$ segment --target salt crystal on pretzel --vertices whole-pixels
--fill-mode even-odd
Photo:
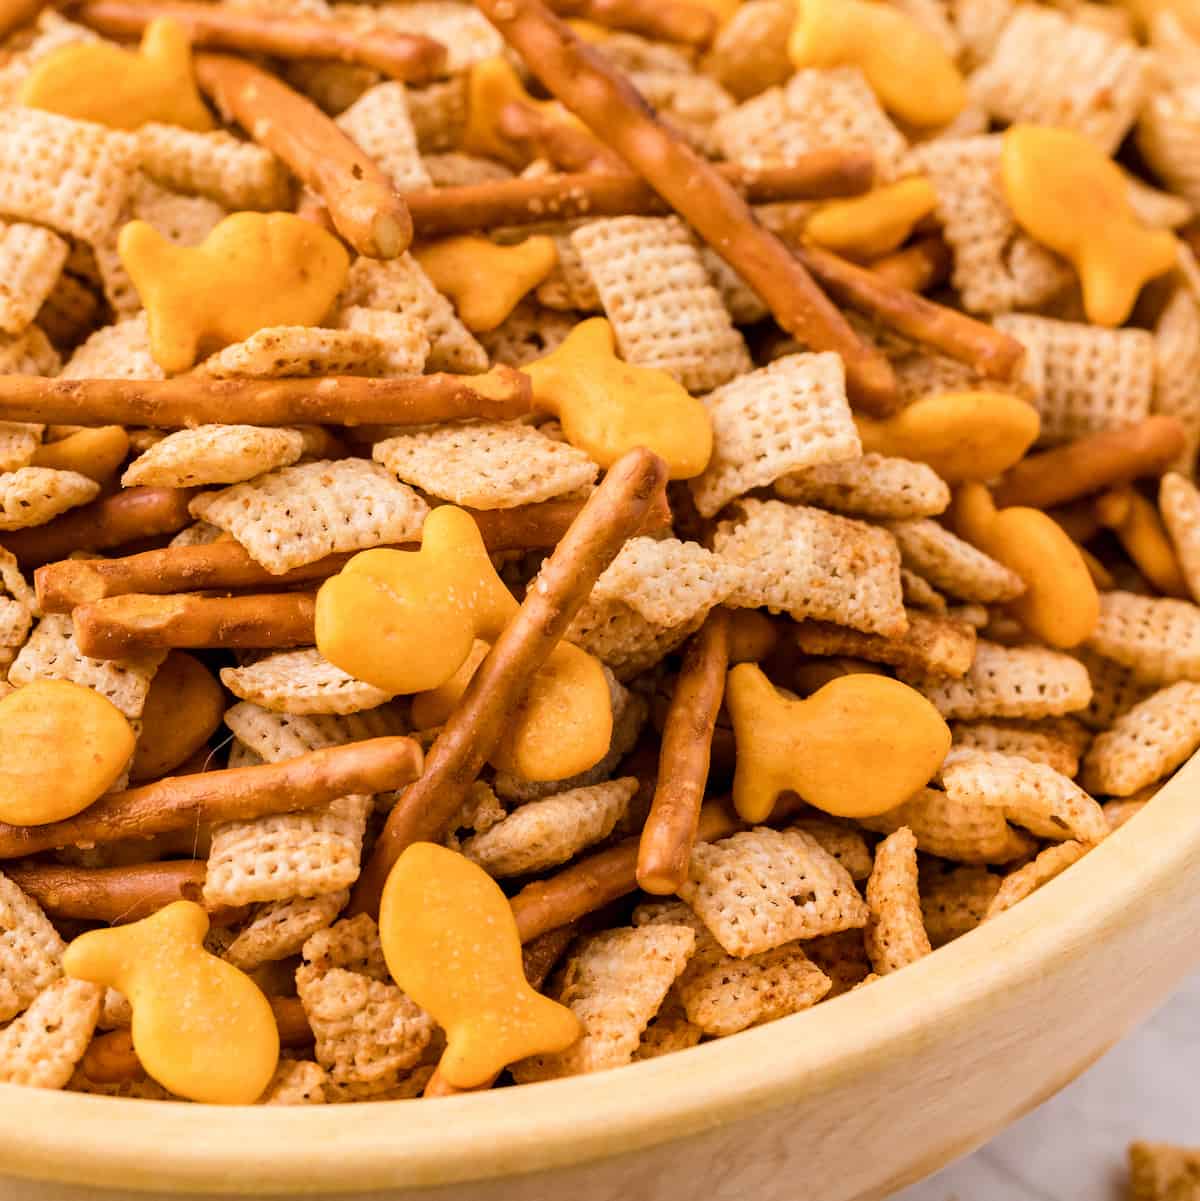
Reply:
[[[0,1021],[8,1021],[30,1005],[38,995],[61,975],[61,957],[66,945],[36,902],[0,872]]]
[[[91,1038],[99,1011],[102,992],[96,985],[77,980],[64,979],[50,985],[36,997],[28,1009],[0,1032],[0,1082],[60,1090],[69,1081]]]
[[[927,675],[963,676],[973,663],[976,641],[975,631],[965,622],[949,617],[928,615],[909,609],[907,631],[895,639],[862,632],[829,622],[801,620],[794,631],[795,641],[800,650],[809,655],[843,655],[875,662],[891,664],[906,672]]]
[[[123,486],[148,485],[172,487],[237,483],[295,462],[303,451],[303,437],[298,431],[238,425],[207,425],[170,434],[135,460],[123,473]]]
[[[316,649],[304,649],[266,656],[244,666],[221,669],[221,682],[238,697],[272,711],[293,714],[347,714],[378,707],[390,699],[390,694],[354,678],[323,658]]]
[[[887,526],[898,543],[904,564],[924,577],[937,588],[966,600],[988,604],[1012,599],[1024,593],[1025,585],[1017,574],[929,518],[887,522]]]
[[[0,302],[0,330],[10,334],[19,334],[32,322],[54,287],[67,257],[68,246],[64,240],[45,228],[18,222],[4,222],[0,228],[0,272],[6,283]]]
[[[932,948],[925,929],[918,890],[917,867],[917,839],[909,828],[903,827],[883,840],[876,849],[874,866],[866,887],[866,899],[871,913],[865,931],[866,947],[875,972],[884,975],[900,970],[930,953]]]
[[[874,518],[909,519],[935,516],[945,510],[950,500],[950,489],[928,465],[910,460],[870,453],[858,458],[822,463],[792,472],[774,481],[774,491],[780,498],[791,502],[822,507],[850,515]]]
[[[293,898],[269,903],[260,907],[226,950],[224,957],[243,971],[250,971],[264,964],[286,959],[298,953],[310,936],[332,924],[348,900],[348,891],[343,890],[310,898]]]
[[[999,753],[1009,756],[1016,756],[1049,766],[1067,777],[1074,777],[1078,771],[1081,750],[1087,746],[1087,737],[1081,739],[1062,734],[1051,724],[1010,719],[994,719],[969,722],[955,722],[952,726],[955,750],[960,749]]]
[[[311,326],[291,325],[259,329],[243,341],[228,346],[200,362],[197,373],[218,378],[247,378],[266,379],[309,376],[382,375],[389,348],[383,340],[365,330],[329,329]],[[420,374],[423,358],[415,362],[412,374]]]
[[[1200,607],[1185,601],[1147,597],[1124,591],[1111,591],[1101,595],[1101,619],[1086,644],[1088,648],[1133,670],[1138,681],[1144,684],[1163,685],[1186,679],[1200,680]]]
[[[390,178],[400,191],[418,190],[432,186],[432,180],[422,161],[409,113],[404,84],[390,81],[371,87],[335,120],[337,124]]]
[[[985,920],[992,919],[1028,897],[1039,888],[1048,883],[1081,859],[1092,848],[1087,844],[1076,841],[1066,841],[1044,850],[1030,863],[1005,876],[985,915]]]
[[[1155,370],[1151,412],[1177,417],[1183,425],[1186,433],[1186,443],[1175,465],[1179,471],[1190,475],[1196,463],[1197,450],[1200,446],[1200,358],[1200,303],[1188,287],[1179,287],[1163,309],[1154,329]]]

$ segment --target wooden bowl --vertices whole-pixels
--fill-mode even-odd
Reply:
[[[96,1201],[120,1193],[358,1197],[375,1191],[407,1201],[579,1201],[712,1199],[716,1201],[843,1201],[880,1198],[979,1145],[1077,1076],[1159,1003],[1200,959],[1200,757],[1128,824],[1071,870],[1014,909],[901,973],[812,1010],[693,1050],[616,1071],[460,1098],[347,1106],[253,1109],[132,1101],[0,1087],[0,1171],[21,1180],[0,1181],[5,1201]]]

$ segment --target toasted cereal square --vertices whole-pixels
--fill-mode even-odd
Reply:
[[[1154,685],[1142,682],[1133,668],[1118,663],[1084,647],[1075,649],[1075,655],[1088,671],[1093,690],[1092,699],[1088,706],[1075,714],[1078,720],[1091,730],[1098,731],[1106,729],[1122,714],[1154,692]]]
[[[390,694],[347,674],[324,658],[315,647],[267,655],[240,668],[223,668],[220,674],[222,682],[237,697],[276,712],[295,714],[347,714],[378,707],[390,699]]]
[[[205,425],[171,433],[148,449],[127,468],[122,477],[123,487],[143,485],[178,487],[238,483],[295,462],[303,452],[303,437],[297,430],[236,425]]]
[[[513,171],[506,165],[486,157],[452,151],[443,153],[423,154],[422,162],[430,181],[428,186],[440,188],[467,186],[482,183],[498,182],[513,178]]]
[[[595,285],[613,327],[620,356],[631,364],[665,370],[691,392],[706,392],[751,369],[749,353],[710,279],[689,230],[678,217],[620,217],[589,222],[569,235]]]
[[[901,357],[891,360],[901,400],[907,403],[934,393],[984,390],[1016,395],[1031,401],[1042,388],[1044,371],[1035,347],[1028,347],[1015,377],[1008,381],[990,378],[978,372],[969,365],[936,352],[913,345]]]
[[[1157,89],[1147,101],[1139,117],[1136,142],[1145,162],[1172,191],[1195,205],[1200,202],[1200,88],[1193,82],[1182,86],[1168,86]]]
[[[861,445],[846,397],[843,364],[835,353],[789,355],[734,380],[703,398],[712,420],[714,444],[712,457],[705,471],[689,484],[701,515],[710,518],[734,498],[805,468],[856,458],[861,454]]]
[[[865,946],[863,929],[857,928],[807,941],[803,945],[805,952],[831,982],[832,986],[824,999],[829,1000],[848,992],[862,983],[872,974],[871,966]]]
[[[34,423],[0,422],[0,473],[10,472],[29,465],[40,443],[44,426]]]
[[[1186,679],[1200,681],[1200,607],[1190,602],[1164,598],[1153,598],[1119,590],[1101,593],[1099,622],[1085,645],[1101,655],[1133,670],[1136,681],[1148,685],[1163,685]]]
[[[691,906],[727,953],[742,958],[777,947],[799,938],[807,939],[865,925],[868,910],[846,869],[807,834],[799,830],[778,831],[760,827],[711,844],[701,843],[694,848],[687,882],[679,889],[679,897]]]
[[[1039,853],[1033,861],[1005,876],[985,915],[985,921],[993,918],[1007,910],[1061,874],[1085,855],[1091,849],[1089,845],[1075,841],[1067,841],[1054,845]]]
[[[865,930],[866,947],[875,972],[884,975],[900,970],[930,953],[932,948],[924,924],[918,889],[917,840],[910,828],[903,827],[883,840],[876,849],[874,866],[866,887],[866,899],[871,914]]]
[[[936,588],[965,600],[989,604],[1014,599],[1025,591],[1025,584],[1016,573],[930,518],[886,522],[899,547],[902,564],[922,576]]]
[[[29,631],[37,605],[35,595],[24,577],[14,556],[6,550],[0,549],[0,648],[15,650],[23,644]]]
[[[1155,327],[1155,373],[1152,412],[1175,417],[1182,422],[1186,435],[1185,448],[1174,466],[1187,477],[1193,473],[1200,444],[1200,304],[1189,287],[1179,287],[1164,308]]]
[[[594,280],[570,232],[581,227],[581,223],[573,223],[563,228],[566,232],[552,234],[558,260],[550,273],[534,290],[537,301],[549,310],[572,313],[583,312],[604,312],[604,306]]]
[[[220,540],[226,540],[230,537],[218,527],[202,521],[186,527],[173,537],[168,545],[173,548],[200,545],[207,545]]]
[[[1129,1150],[1130,1178],[1130,1201],[1195,1201],[1200,1194],[1200,1149],[1190,1149],[1163,1143],[1139,1142],[1131,1143]]]
[[[574,316],[555,311],[527,298],[521,301],[507,318],[495,330],[481,332],[479,337],[493,364],[502,364],[519,368],[550,354],[565,340],[576,324]]]
[[[77,472],[30,466],[0,474],[0,530],[15,530],[42,525],[64,512],[94,499],[99,491],[99,483]]]
[[[1131,708],[1095,739],[1084,761],[1083,782],[1093,793],[1124,797],[1160,780],[1189,758],[1200,746],[1200,684],[1181,681],[1160,690]]]
[[[701,244],[698,248],[711,282],[718,292],[735,325],[750,325],[769,317],[769,310],[758,295],[735,269],[706,244]]]
[[[324,1104],[327,1074],[321,1066],[312,1061],[284,1059],[280,1061],[271,1081],[257,1103],[264,1105],[295,1105]]]
[[[790,473],[774,481],[774,491],[783,500],[830,509],[845,514],[878,519],[911,519],[932,517],[944,511],[950,502],[950,489],[927,464],[870,453],[861,457],[819,464]]]
[[[653,68],[629,71],[630,81],[663,122],[680,135],[694,149],[703,154],[719,154],[712,132],[714,121],[735,107],[735,99],[715,80],[704,73]]]
[[[708,609],[701,609],[685,622],[666,627],[650,621],[620,600],[588,600],[578,611],[565,637],[596,657],[622,681],[630,680],[661,661],[685,642],[703,623]]]
[[[76,349],[62,370],[61,379],[85,379],[89,378],[149,380],[164,379],[165,374],[152,357],[146,316],[144,312],[137,315],[100,328],[90,335],[84,343]]]
[[[326,1102],[331,1104],[414,1099],[421,1096],[436,1070],[434,1065],[428,1064],[400,1075],[396,1082],[385,1086],[377,1083],[338,1082],[327,1079],[325,1090]]]
[[[347,903],[349,894],[346,889],[310,898],[293,898],[263,905],[240,931],[225,952],[224,958],[243,971],[250,971],[264,963],[285,959],[299,952],[311,935],[330,926]]]
[[[826,622],[800,621],[792,631],[799,649],[809,655],[847,656],[895,666],[906,671],[930,675],[962,676],[968,671],[974,659],[976,640],[975,629],[965,622],[948,616],[926,614],[916,610],[907,610],[908,630],[898,638],[885,638]]]
[[[378,341],[377,358],[380,375],[391,377],[420,375],[430,352],[430,343],[423,323],[415,316],[348,305],[338,313],[337,322],[341,329],[373,337]]]
[[[1036,763],[1043,763],[1068,777],[1073,777],[1078,773],[1080,751],[1088,741],[1086,728],[1080,725],[1085,737],[1076,739],[1062,733],[1049,723],[1025,722],[1015,718],[953,723],[952,728],[955,749],[986,751],[1021,757]]]
[[[429,508],[412,489],[399,482],[380,465],[354,459],[334,461],[324,460],[285,468],[215,493],[202,494],[191,501],[191,515],[227,530],[267,570],[277,575],[328,555],[412,540],[419,532]]]
[[[67,1091],[85,1094],[141,1100],[179,1100],[143,1072],[131,1079],[113,1083],[104,1083],[93,1081],[85,1075],[81,1067],[76,1069],[71,1078],[65,1087]]]
[[[1001,877],[982,866],[952,866],[943,864],[938,867],[922,870],[920,878],[920,896],[924,925],[932,947],[936,949],[977,927],[982,921],[1001,884]]]
[[[517,423],[480,423],[426,427],[376,443],[372,457],[399,479],[431,495],[457,504],[480,509],[508,508],[562,496],[593,484],[600,468],[581,450],[550,438],[533,427]]]
[[[688,1019],[682,1006],[668,999],[646,1028],[633,1057],[635,1062],[654,1058],[697,1046],[705,1033]]]
[[[69,348],[75,346],[93,331],[100,318],[101,298],[91,284],[66,270],[60,272],[51,290],[36,313],[36,323],[55,347]]]
[[[241,744],[259,757],[260,761],[279,762],[314,750],[373,738],[407,733],[409,728],[398,709],[391,705],[350,715],[287,715],[271,712],[252,703],[244,702],[227,709],[224,722]]]
[[[303,955],[305,962],[319,972],[339,968],[377,980],[385,981],[390,977],[383,955],[378,926],[369,915],[360,914],[352,918],[341,920],[311,936],[303,946]]]
[[[1162,478],[1159,493],[1159,505],[1162,517],[1175,549],[1179,563],[1193,600],[1200,599],[1200,493],[1189,479],[1176,472],[1170,472]],[[1200,388],[1200,378],[1196,383]]]
[[[379,375],[383,372],[386,348],[382,340],[370,333],[348,329],[330,329],[307,326],[283,326],[260,329],[242,342],[228,346],[205,359],[199,366],[198,373],[219,378],[255,378],[260,379],[338,375]]]
[[[803,816],[792,821],[790,828],[802,831],[814,839],[821,847],[844,867],[856,883],[870,876],[873,860],[872,853],[859,830],[847,821],[828,816]]]
[[[41,620],[19,653],[8,674],[9,681],[18,688],[39,678],[62,679],[91,688],[110,701],[131,721],[141,716],[153,677],[166,655],[166,651],[149,651],[136,659],[124,660],[97,660],[82,655],[75,640],[71,616],[67,614],[47,614]]]
[[[9,1021],[28,1006],[38,995],[61,975],[61,959],[66,946],[37,903],[0,872],[0,1022]]]
[[[337,3],[332,7],[336,17],[350,21],[361,33],[369,35],[377,31],[423,35],[441,43],[448,51],[444,69],[450,76],[463,73],[476,63],[504,53],[504,43],[493,25],[479,11],[451,0],[415,0],[400,5],[365,7],[355,3]]]
[[[28,1009],[0,1032],[0,1083],[61,1090],[68,1083],[92,1036],[99,1012],[103,990],[95,984],[75,979],[62,979],[51,984],[36,997]]]
[[[781,501],[739,500],[734,517],[719,524],[712,540],[715,551],[740,569],[741,581],[728,599],[730,605],[790,613],[794,620],[809,618],[834,622],[867,632],[898,638],[907,628],[900,581],[900,555],[894,539],[884,530],[813,508],[788,505]]]
[[[59,355],[39,326],[34,324],[17,336],[0,336],[0,375],[15,374],[54,375],[58,373],[60,362]]]
[[[576,1013],[584,1029],[581,1039],[563,1052],[534,1056],[512,1065],[511,1071],[519,1084],[618,1067],[631,1062],[644,1031],[684,967],[696,944],[694,932],[686,926],[665,925],[604,931],[577,943],[564,969],[558,974],[550,995]]]
[[[424,189],[432,186],[432,180],[421,159],[408,108],[404,84],[396,81],[386,81],[368,89],[336,119],[336,123],[391,180],[400,192]]]
[[[639,787],[637,778],[627,777],[565,792],[525,804],[498,823],[466,840],[461,853],[493,876],[499,878],[535,873],[566,862],[584,849],[608,837]]]
[[[1,222],[0,227],[0,330],[10,334],[19,334],[33,321],[42,305],[55,286],[67,257],[68,245],[61,237],[42,227],[19,222]]]
[[[409,113],[422,154],[429,154],[454,150],[460,145],[467,118],[467,78],[465,74],[419,87],[407,88]]]

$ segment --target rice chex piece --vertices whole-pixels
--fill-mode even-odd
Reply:
[[[186,527],[173,537],[168,545],[173,548],[185,546],[208,545],[219,540],[228,539],[228,535],[218,527],[206,522],[200,521]]]
[[[735,107],[735,100],[717,81],[706,74],[675,69],[652,68],[629,71],[629,79],[662,121],[680,135],[699,153],[720,153],[712,134],[713,123],[722,115]]]
[[[1168,1144],[1137,1141],[1129,1146],[1130,1182],[1129,1201],[1195,1201],[1200,1194],[1200,1148],[1192,1149]]]
[[[901,566],[901,580],[904,602],[907,608],[916,608],[928,611],[938,615],[946,615],[949,607],[945,597],[920,575],[908,568]]]
[[[1074,777],[1078,771],[1080,750],[1087,740],[1076,741],[1060,733],[1049,723],[1028,722],[1014,719],[996,719],[968,722],[954,722],[952,728],[955,749],[986,751],[1021,757],[1036,763],[1043,763],[1068,777]]]
[[[430,343],[423,324],[416,316],[349,305],[337,314],[337,323],[342,330],[367,335],[377,340],[378,345],[375,354],[379,374],[391,377],[421,374],[430,351]]]
[[[770,316],[770,311],[758,295],[735,270],[709,246],[701,244],[698,248],[711,282],[718,292],[735,325],[753,324]]]
[[[1033,861],[1005,876],[985,915],[985,920],[991,919],[1009,909],[1055,878],[1081,859],[1091,849],[1089,845],[1076,841],[1067,841],[1055,845],[1039,853]]]
[[[907,610],[908,630],[898,638],[884,638],[878,635],[867,634],[828,622],[804,621],[797,623],[792,633],[800,650],[809,655],[845,656],[893,665],[905,671],[929,675],[963,676],[973,663],[977,638],[974,628],[967,623],[952,617],[928,614],[915,610]]]
[[[679,897],[691,906],[728,954],[740,958],[766,951],[800,938],[807,939],[865,925],[869,913],[848,872],[809,835],[800,830],[776,831],[765,827],[739,833],[715,843],[700,843],[694,848],[687,882],[679,889]]]
[[[69,1082],[91,1039],[99,1012],[103,990],[95,984],[75,979],[60,979],[39,994],[27,1010],[0,1032],[0,1083],[60,1090]]]
[[[165,374],[153,358],[150,349],[147,315],[143,312],[137,315],[100,328],[90,335],[74,352],[60,374],[62,379],[85,379],[89,378],[112,379],[157,380],[165,378]]]
[[[131,721],[141,716],[153,677],[166,655],[166,651],[147,651],[136,659],[120,660],[98,660],[81,655],[75,640],[71,616],[67,614],[47,614],[40,621],[18,655],[9,672],[9,682],[19,687],[41,678],[65,680],[91,688],[107,699]]]
[[[982,866],[970,865],[951,867],[947,865],[934,870],[922,871],[920,879],[920,896],[924,925],[931,944],[935,949],[976,928],[982,921],[1001,884],[1001,877]]]
[[[566,232],[552,234],[556,251],[556,263],[549,275],[533,290],[538,302],[549,310],[567,312],[604,312],[604,307],[594,280],[576,244],[570,236],[570,231],[580,227],[580,223],[573,223],[565,228]]]
[[[1149,331],[1136,329],[1111,329],[1026,314],[1010,314],[997,317],[994,326],[1035,350],[1044,367],[1044,384],[1034,401],[1041,417],[1040,441],[1048,444],[1067,441],[1089,434],[1124,427],[1144,419],[1150,412],[1155,380],[1155,338]]]
[[[122,477],[123,487],[146,485],[165,487],[187,487],[241,482],[295,462],[303,452],[304,438],[297,430],[239,425],[206,425],[172,432],[149,448],[126,469]]]
[[[687,963],[695,944],[695,935],[688,926],[658,925],[631,929],[608,930],[579,941],[550,989],[550,995],[573,1011],[583,1026],[583,1036],[565,1051],[531,1057],[512,1065],[511,1071],[518,1084],[610,1069],[632,1062],[643,1032]]]
[[[508,166],[485,157],[454,151],[450,152],[422,155],[422,163],[430,181],[429,187],[457,187],[483,183],[498,182],[513,178],[514,173]]]
[[[633,1058],[635,1062],[654,1058],[696,1046],[703,1039],[704,1031],[688,1019],[682,1005],[668,999],[645,1029]]]
[[[489,829],[466,840],[461,853],[493,876],[500,878],[534,873],[567,862],[579,852],[608,836],[638,790],[639,782],[633,776],[564,792],[526,804]]]
[[[13,652],[24,643],[31,626],[36,607],[36,597],[22,573],[14,556],[9,552],[0,548],[0,651],[10,648]]]
[[[397,707],[390,705],[350,715],[285,715],[271,712],[252,703],[244,702],[233,706],[225,712],[224,722],[241,744],[259,757],[260,761],[275,762],[299,756],[313,750],[374,738],[407,733],[409,728]]]
[[[849,930],[807,941],[802,945],[810,960],[815,963],[831,982],[832,986],[824,999],[829,1000],[852,990],[873,974],[865,946],[863,928]]]
[[[285,959],[299,952],[311,935],[330,926],[349,900],[348,890],[340,890],[311,898],[295,898],[266,904],[257,911],[225,951],[224,958],[243,971],[250,971],[264,963]]]
[[[861,443],[846,399],[844,369],[839,355],[828,353],[789,355],[734,380],[703,398],[713,424],[713,455],[706,470],[690,484],[700,515],[710,518],[734,498],[802,469],[861,456]]]
[[[47,987],[61,975],[61,961],[66,945],[37,903],[0,872],[0,1022],[8,1021],[22,1011]]]
[[[886,637],[900,637],[907,628],[900,581],[900,555],[893,537],[885,530],[813,508],[787,505],[783,502],[742,499],[735,508],[736,517],[718,525],[713,541],[715,551],[741,570],[739,583],[728,599],[730,605],[789,613],[797,621],[807,618],[833,622]]]
[[[1160,690],[1131,708],[1114,722],[1111,728],[1097,737],[1084,760],[1083,782],[1093,793],[1124,797],[1160,780],[1188,759],[1200,746],[1200,683],[1181,681]]]
[[[60,357],[42,329],[34,323],[20,334],[14,336],[0,335],[0,375],[16,374],[55,375],[59,371]],[[5,423],[6,427],[13,423]]]
[[[228,346],[205,359],[198,367],[199,373],[219,378],[252,378],[261,379],[339,375],[379,375],[383,372],[386,348],[382,340],[367,332],[348,329],[331,329],[308,326],[282,326],[260,329],[242,342]]]
[[[62,238],[45,228],[20,222],[1,222],[0,227],[0,330],[10,334],[19,334],[33,321],[42,305],[55,286],[67,257],[68,245]]]
[[[287,170],[273,154],[252,142],[244,141],[224,131],[198,132],[167,124],[150,123],[141,126],[135,133],[138,163],[142,171],[159,184],[176,192],[205,196],[231,211],[251,210],[270,211],[289,207],[290,180]]]
[[[460,145],[467,118],[467,76],[461,75],[420,87],[407,88],[409,113],[422,153],[427,154],[454,150]]]
[[[388,176],[398,191],[420,190],[433,186],[431,178],[422,161],[410,116],[403,82],[389,81],[370,87],[353,104],[337,117],[335,123]]]
[[[621,217],[589,222],[569,235],[598,291],[613,328],[621,358],[634,365],[664,369],[691,392],[707,392],[752,369],[749,353],[710,279],[689,230],[678,217]]]
[[[1200,80],[1185,84],[1157,89],[1145,104],[1139,117],[1136,141],[1144,160],[1172,191],[1195,205],[1200,203]]]
[[[791,473],[774,481],[774,491],[783,500],[826,508],[846,514],[878,519],[908,519],[932,517],[944,511],[950,502],[950,489],[928,464],[870,453],[859,458],[823,463]]]
[[[356,3],[339,3],[332,7],[337,18],[347,20],[368,36],[375,31],[425,35],[444,45],[448,51],[444,69],[450,76],[463,73],[476,63],[503,54],[504,42],[494,27],[479,11],[451,0],[415,0],[402,5],[365,7]]]
[[[14,530],[42,525],[64,512],[94,499],[99,491],[99,483],[77,472],[40,467],[26,466],[0,475],[0,530]]]
[[[967,805],[993,806],[1001,808],[1009,820],[1043,839],[1062,841],[1073,838],[1086,843],[1098,843],[1108,834],[1108,825],[1097,802],[1069,778],[1048,765],[1001,752],[960,749],[951,751],[942,770],[942,784],[948,796]]]
[[[937,393],[981,390],[1016,395],[1031,401],[1042,388],[1044,371],[1035,347],[1028,347],[1017,373],[1012,380],[998,380],[979,373],[968,364],[912,344],[900,358],[893,359],[892,363],[901,400],[907,402]]]
[[[723,1036],[806,1009],[823,998],[833,983],[805,954],[802,944],[795,942],[739,960],[725,952],[700,919],[681,901],[644,904],[634,912],[634,926],[673,925],[690,927],[696,933],[696,949],[670,995],[681,1004],[688,1020],[706,1035]]]
[[[534,427],[514,422],[445,425],[418,429],[375,444],[373,458],[402,481],[455,504],[480,509],[509,508],[563,496],[591,486],[600,469],[583,451],[546,436]]]
[[[866,898],[871,915],[865,930],[865,942],[874,971],[880,975],[890,974],[928,955],[932,949],[924,924],[918,888],[917,839],[909,828],[903,827],[883,840],[876,849],[874,868],[866,887]]]
[[[526,297],[495,330],[481,332],[479,336],[492,362],[520,368],[551,353],[565,340],[576,324],[575,318],[545,307]]]
[[[399,482],[380,465],[354,459],[326,460],[287,467],[243,484],[193,498],[190,507],[193,516],[225,529],[268,571],[277,575],[330,554],[413,540],[418,535],[429,507],[412,489]]]
[[[1193,599],[1200,602],[1200,493],[1192,482],[1177,472],[1170,472],[1162,478],[1159,493],[1160,511],[1178,558],[1181,569]]]
[[[31,423],[0,422],[0,473],[13,471],[29,465],[41,441],[44,428],[41,424]]]
[[[1087,667],[1093,690],[1093,696],[1087,707],[1074,714],[1078,720],[1091,730],[1100,731],[1108,728],[1122,714],[1154,692],[1154,685],[1142,681],[1133,668],[1114,661],[1082,646],[1074,651],[1075,657]]]
[[[1025,592],[1025,584],[1015,572],[931,519],[920,518],[886,522],[898,545],[903,564],[923,577],[937,589],[965,600],[989,604],[1011,600]]]
[[[390,694],[349,675],[324,658],[315,647],[271,654],[239,668],[223,668],[220,674],[222,682],[235,696],[276,712],[296,714],[347,714],[378,707],[390,699]]]
[[[589,599],[579,610],[566,634],[567,638],[596,657],[621,681],[628,681],[657,664],[684,643],[703,623],[707,609],[699,610],[685,622],[672,626],[663,626],[648,620],[633,608],[618,600],[593,601]]]
[[[855,882],[864,880],[871,874],[873,855],[860,831],[847,821],[825,816],[806,816],[795,819],[789,827],[806,833],[845,868]]]
[[[1119,590],[1100,593],[1100,620],[1085,645],[1102,656],[1131,669],[1137,681],[1147,685],[1165,685],[1180,680],[1200,681],[1200,607],[1190,602],[1165,598],[1153,598]]]
[[[322,1104],[326,1103],[325,1090],[327,1074],[321,1066],[312,1061],[283,1059],[279,1064],[270,1082],[257,1103],[263,1105],[297,1105]]]
[[[320,972],[340,968],[378,980],[386,981],[389,977],[377,924],[369,915],[360,914],[354,917],[341,920],[311,936],[304,945],[302,953],[306,963]]]

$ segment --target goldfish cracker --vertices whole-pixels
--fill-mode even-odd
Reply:
[[[240,212],[223,219],[198,246],[178,247],[143,220],[125,224],[118,238],[119,258],[132,279],[147,312],[152,356],[169,373],[191,368],[201,348],[215,348],[247,338],[259,329],[278,326],[318,324],[327,314],[347,278],[350,257],[340,240],[320,227],[293,214]]]
[[[903,121],[916,126],[940,126],[954,119],[965,105],[966,93],[963,77],[937,37],[896,7],[871,0],[798,0],[795,21],[787,49],[795,68],[859,66],[884,108]]]
[[[29,465],[77,472],[102,483],[111,480],[129,453],[129,437],[122,426],[111,425],[102,427],[80,429],[57,441],[45,443],[37,449]]]
[[[530,237],[515,245],[500,245],[485,237],[461,236],[443,239],[413,250],[414,257],[439,291],[450,297],[463,323],[473,332],[491,331],[502,323],[526,294],[545,280],[557,264],[558,258],[553,238],[545,236]]]
[[[628,364],[616,356],[614,331],[606,318],[596,317],[578,324],[555,351],[523,368],[531,380],[535,407],[559,417],[566,439],[606,469],[633,447],[644,446],[666,460],[672,479],[690,479],[700,474],[710,461],[713,439],[711,418],[706,407],[663,370]]]
[[[1069,130],[1022,124],[1011,126],[1002,137],[1001,176],[1005,196],[1017,222],[1032,238],[1071,261],[1079,274],[1088,321],[1113,328],[1125,323],[1144,284],[1174,268],[1179,252],[1178,240],[1169,231],[1147,229],[1134,215],[1127,176],[1088,137]]]
[[[879,419],[856,413],[855,418],[864,451],[925,462],[949,483],[992,479],[1020,460],[1039,435],[1040,418],[1034,407],[1012,394],[977,391],[931,395],[920,399],[890,418]]]
[[[1130,484],[1108,491],[1095,499],[1094,508],[1099,523],[1113,530],[1128,555],[1149,583],[1164,595],[1186,599],[1191,596],[1174,548],[1157,508]]]
[[[905,242],[919,222],[934,211],[938,202],[937,192],[927,178],[916,176],[879,187],[861,196],[833,201],[820,207],[804,225],[804,236],[818,245],[853,258],[872,259],[889,254]]]
[[[212,117],[201,99],[193,73],[190,38],[182,25],[168,18],[158,18],[147,26],[138,52],[130,52],[104,40],[72,42],[41,59],[27,75],[20,92],[20,103],[79,120],[91,121],[117,129],[132,130],[148,123],[171,124],[202,133],[214,129]]]
[[[41,825],[75,816],[108,790],[122,773],[134,751],[135,736],[126,718],[108,699],[87,687],[63,680],[38,679],[0,699],[0,821],[22,826]]]
[[[738,756],[733,788],[733,802],[740,817],[751,824],[767,820],[780,793],[792,790],[808,803],[836,816],[861,817],[879,815],[903,803],[934,776],[951,745],[951,731],[932,704],[915,689],[887,676],[857,673],[830,681],[804,701],[781,694],[757,666],[743,663],[730,670],[724,699],[734,727]]]
[[[206,744],[211,735],[220,727],[225,707],[225,695],[216,678],[192,655],[177,650],[170,652],[157,671],[151,683],[142,717],[143,726],[131,768],[131,780],[138,782],[160,778],[173,770]]]
[[[426,841],[410,845],[391,868],[383,893],[378,928],[385,959],[394,981],[444,1029],[448,1042],[437,1069],[446,1082],[457,1088],[469,1089],[488,1082],[502,1067],[534,1054],[565,1050],[580,1037],[583,1028],[571,1010],[539,994],[526,980],[517,925],[507,898],[487,873],[461,855]]]
[[[1066,649],[1077,646],[1092,634],[1099,617],[1099,597],[1091,575],[1079,549],[1059,524],[1041,510],[1019,507],[997,509],[987,488],[975,482],[958,489],[950,510],[951,522],[957,534],[1011,569],[1025,582],[1026,591],[1009,605],[1009,610],[1028,631],[1055,648]]]
[[[203,948],[210,921],[201,905],[178,900],[139,922],[88,932],[73,940],[63,957],[63,971],[69,976],[116,989],[129,999],[133,1012],[131,1029],[134,1049],[145,1071],[173,1094],[195,1101],[216,1104],[252,1104],[263,1093],[279,1060],[279,1033],[269,1001],[247,975]]]

